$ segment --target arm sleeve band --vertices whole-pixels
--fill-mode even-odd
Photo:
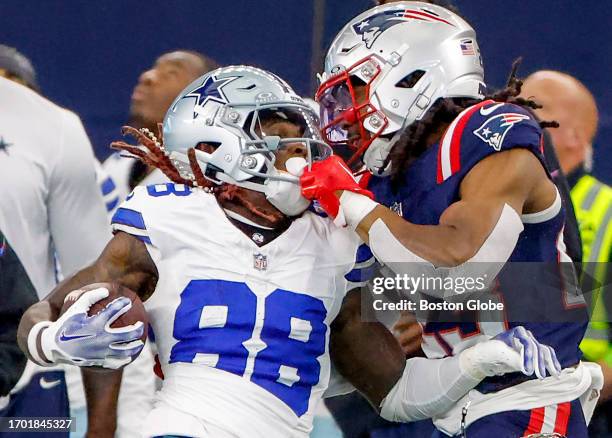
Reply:
[[[421,420],[442,414],[447,411],[460,399],[480,382],[481,378],[463,370],[460,361],[460,355],[441,359],[412,358],[407,360],[403,374],[396,384],[382,402],[380,415],[389,421],[404,422]]]
[[[40,321],[32,327],[28,335],[27,344],[28,351],[33,361],[37,364],[41,366],[50,366],[55,363],[49,362],[41,357],[38,350],[37,345],[38,338],[42,331],[51,325],[53,323],[50,321]]]

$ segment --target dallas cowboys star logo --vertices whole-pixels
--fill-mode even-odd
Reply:
[[[216,78],[215,76],[209,76],[204,83],[183,97],[183,99],[192,97],[196,98],[194,109],[194,118],[196,118],[198,114],[195,110],[198,106],[203,106],[210,100],[224,104],[229,102],[222,90],[223,86],[239,77]]]
[[[0,137],[0,151],[3,151],[8,154],[7,148],[9,147],[7,146],[12,146],[12,144],[8,143],[5,142],[3,137]]]

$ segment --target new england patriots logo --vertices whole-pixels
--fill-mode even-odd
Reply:
[[[505,113],[496,115],[488,119],[477,129],[473,133],[483,141],[493,147],[496,151],[500,151],[505,137],[509,130],[516,124],[528,119],[530,118],[526,115],[515,113]]]
[[[198,87],[189,93],[183,96],[182,99],[189,98],[196,98],[193,117],[196,118],[198,114],[197,108],[205,105],[209,101],[214,101],[223,104],[228,103],[227,98],[223,92],[223,87],[228,83],[238,78],[237,76],[221,78],[216,77],[211,75]]]
[[[357,23],[352,26],[353,30],[356,34],[361,36],[368,49],[371,48],[375,40],[386,30],[398,24],[409,21],[416,20],[432,23],[439,22],[453,26],[455,25],[443,19],[433,12],[427,9],[396,9],[379,12]]]

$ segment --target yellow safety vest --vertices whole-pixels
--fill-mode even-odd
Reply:
[[[571,197],[579,226],[583,249],[584,273],[594,279],[598,284],[602,285],[606,284],[607,263],[612,262],[610,258],[612,246],[612,187],[606,185],[590,175],[583,175],[571,190]],[[603,297],[599,297],[599,293],[596,289],[593,293],[594,303],[591,317],[592,321],[580,346],[586,359],[593,361],[604,360],[612,367],[612,342],[609,337],[609,329],[608,318],[604,303]]]

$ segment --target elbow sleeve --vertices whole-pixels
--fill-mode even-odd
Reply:
[[[382,402],[380,415],[388,421],[407,422],[420,420],[443,414],[482,380],[462,369],[459,355],[442,359],[434,359],[416,358],[408,359],[402,376]]]

